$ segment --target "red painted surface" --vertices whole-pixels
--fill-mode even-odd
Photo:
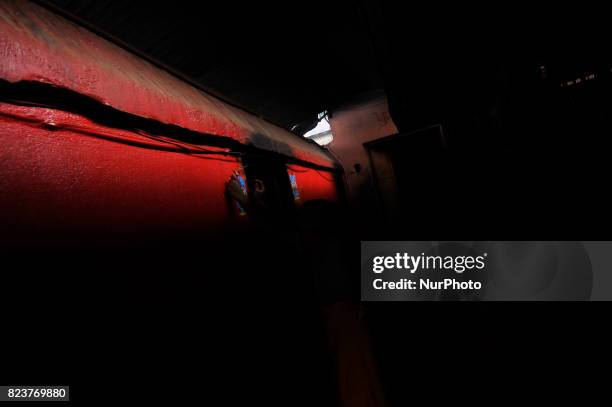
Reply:
[[[299,204],[311,200],[326,200],[332,202],[337,202],[338,198],[336,182],[332,173],[296,165],[288,165],[288,173],[295,174],[300,197],[296,202]]]
[[[0,78],[10,82],[35,81],[53,84],[88,96],[122,111],[176,125],[198,132],[230,137],[244,144],[251,143],[260,148],[278,152],[333,169],[337,165],[327,154],[317,147],[286,131],[204,93],[164,71],[84,29],[46,10],[27,1],[8,0],[0,3]]]
[[[215,233],[221,230],[232,214],[224,196],[224,184],[233,170],[240,165],[235,158],[220,156],[196,156],[175,152],[165,152],[130,146],[90,136],[82,131],[60,129],[50,130],[33,123],[0,116],[0,162],[2,175],[0,179],[1,224],[19,233],[4,236],[17,246],[27,243],[48,245],[61,244],[57,239],[78,240],[82,243],[115,243],[99,241],[109,238],[125,239],[146,237],[148,233],[163,237],[174,234],[196,231]],[[109,129],[87,125],[85,119],[80,124],[87,132],[109,134]]]
[[[123,243],[196,235],[215,236],[236,220],[235,209],[225,196],[225,183],[240,164],[236,156],[189,154],[177,147],[143,133],[104,126],[78,114],[55,109],[0,103],[0,223],[4,232],[0,234],[0,244],[23,247],[35,245],[49,246],[78,243],[93,245]],[[129,113],[184,127],[198,132],[229,137],[244,143],[259,143],[259,147],[332,168],[337,164],[320,149],[281,129],[212,98],[119,48],[43,9],[24,1],[1,1],[0,9],[0,78],[9,82],[40,81],[70,89]],[[335,185],[330,172],[292,165],[296,172],[302,201],[313,199],[336,200]],[[190,146],[221,152],[225,150],[209,146]]]

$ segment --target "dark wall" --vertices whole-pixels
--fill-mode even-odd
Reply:
[[[528,230],[532,236],[566,235],[569,230],[584,231],[582,224],[608,225],[608,217],[605,205],[606,162],[610,144],[606,136],[612,124],[609,97],[611,59],[606,55],[605,44],[609,28],[600,18],[596,8],[580,7],[574,14],[549,5],[497,4],[493,6],[450,6],[434,3],[399,6],[391,2],[371,2],[378,6],[379,18],[372,26],[382,66],[391,115],[400,132],[409,132],[434,124],[442,124],[447,147],[446,156],[439,164],[435,176],[423,171],[419,182],[437,185],[434,192],[419,195],[426,207],[436,208],[444,201],[448,208],[435,212],[425,221],[413,220],[408,230],[451,235],[455,230],[469,230],[483,238],[494,231],[524,237]],[[579,84],[565,85],[576,78],[583,78]],[[592,80],[584,79],[592,73],[597,77]]]

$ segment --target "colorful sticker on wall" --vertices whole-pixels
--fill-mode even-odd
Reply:
[[[289,173],[289,177],[293,194],[294,200],[296,201],[300,200],[300,195],[297,183],[296,175],[292,173]]]

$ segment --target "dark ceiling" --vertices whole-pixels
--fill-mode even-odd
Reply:
[[[536,91],[540,67],[545,66],[547,83],[556,84],[590,72],[600,73],[609,69],[608,38],[612,38],[612,26],[605,21],[606,12],[583,3],[578,7],[568,7],[552,2],[496,2],[492,4],[447,4],[441,1],[401,2],[390,0],[297,0],[280,2],[188,1],[37,0],[41,4],[68,15],[101,34],[163,66],[203,89],[287,129],[302,122],[299,133],[305,131],[320,111],[329,110],[359,96],[383,88],[389,99],[392,116],[401,130],[441,121],[441,116],[469,116],[513,100],[518,105]]]
[[[54,7],[78,19],[90,28],[172,70],[207,91],[288,129],[354,96],[381,87],[366,23],[356,2],[294,1],[272,4],[255,1],[243,4],[231,1],[203,2],[173,2],[93,0],[48,0],[39,4]]]

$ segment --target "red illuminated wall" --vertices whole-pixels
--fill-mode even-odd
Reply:
[[[332,202],[338,202],[338,195],[336,183],[333,173],[328,172],[296,165],[288,165],[288,173],[295,175],[300,197],[297,203],[305,202],[309,200],[326,200]]]
[[[154,236],[164,238],[190,233],[214,235],[236,221],[235,209],[225,196],[225,183],[240,163],[236,155],[227,155],[230,149],[205,145],[189,146],[189,151],[172,143],[172,134],[148,134],[143,131],[113,127],[93,120],[86,115],[54,108],[9,102],[0,103],[0,223],[3,227],[0,243],[18,246],[49,245],[77,242],[95,245],[117,239],[129,243]],[[334,168],[337,164],[322,150],[283,130],[211,97],[81,28],[26,1],[3,1],[0,5],[0,79],[9,86],[27,81],[42,83],[83,95],[101,104],[136,117],[150,118],[162,126],[171,125],[210,137],[218,136],[280,153],[289,159],[295,158],[306,164],[296,167],[302,199],[337,199],[332,173],[321,168]],[[209,154],[197,154],[204,147]]]
[[[5,0],[0,4],[0,78],[10,82],[32,81],[50,84],[82,94],[122,111],[207,134],[229,137],[241,143],[293,156],[306,161],[331,168],[335,166],[334,160],[316,146],[290,134],[286,131],[253,115],[227,104],[195,88],[144,60],[76,25],[28,1],[22,0]]]
[[[193,156],[177,152],[162,152],[101,139],[79,131],[62,129],[52,130],[33,123],[0,116],[0,162],[2,175],[0,179],[1,223],[22,233],[11,234],[10,240],[18,246],[25,243],[55,244],[57,239],[67,235],[97,243],[98,239],[142,237],[148,233],[161,235],[204,228],[211,231],[223,226],[230,212],[224,197],[224,183],[239,164],[235,158],[220,156]],[[90,132],[105,132],[103,127],[88,126]],[[7,105],[0,105],[0,115],[7,112]],[[73,116],[72,121],[79,120]]]

